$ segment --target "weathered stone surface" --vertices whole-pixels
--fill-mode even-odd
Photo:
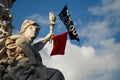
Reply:
[[[58,70],[53,68],[49,68],[45,67],[43,63],[42,64],[42,59],[39,53],[39,51],[43,48],[45,44],[49,41],[51,42],[51,40],[54,34],[53,35],[54,24],[55,26],[55,21],[56,19],[54,14],[52,13],[49,14],[50,26],[50,31],[46,37],[39,41],[35,43],[33,43],[33,41],[37,36],[39,32],[40,28],[40,25],[35,22],[36,21],[30,20],[25,20],[22,25],[20,30],[20,34],[16,35],[11,35],[13,29],[12,20],[12,16],[10,11],[8,9],[12,7],[12,3],[17,0],[0,0],[0,37],[0,80],[65,80],[63,74]]]

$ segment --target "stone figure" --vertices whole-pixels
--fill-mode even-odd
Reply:
[[[3,75],[6,77],[10,77],[14,80],[26,80],[26,77],[21,79],[21,70],[23,74],[24,73],[31,73],[32,71],[36,71],[36,72],[42,76],[44,75],[48,75],[48,77],[39,77],[43,80],[45,79],[46,80],[50,78],[54,73],[58,78],[59,76],[57,75],[61,75],[60,79],[64,80],[64,78],[62,74],[62,73],[55,69],[46,68],[42,63],[42,59],[38,52],[39,52],[40,49],[41,51],[41,46],[39,49],[40,44],[44,44],[44,46],[46,42],[50,40],[51,36],[53,36],[53,33],[50,33],[44,38],[40,41],[36,43],[32,44],[33,40],[37,37],[40,27],[39,26],[35,21],[29,20],[25,20],[22,25],[21,27],[20,34],[18,35],[13,35],[7,38],[5,46],[6,46],[7,59],[4,60],[4,64],[8,65],[7,66],[6,68],[7,70],[7,74]],[[42,71],[47,73],[44,74],[40,72],[37,72],[38,70],[35,69],[41,69],[45,71]],[[27,80],[31,79],[33,75],[31,74],[31,75]],[[49,74],[46,72],[50,71]],[[34,78],[36,80],[37,78],[38,77]],[[24,69],[28,68],[27,69],[27,70]],[[26,76],[25,74],[24,76]],[[53,79],[54,80],[54,77]],[[56,77],[55,79],[56,80]]]
[[[16,0],[0,0],[0,80],[2,75],[3,76],[4,73],[6,69],[5,65],[6,66],[7,65],[2,64],[1,62],[5,61],[3,60],[7,58],[6,49],[5,44],[7,37],[9,37],[12,33],[13,28],[14,28],[12,24],[12,18],[13,20],[12,15],[9,9],[10,8],[12,7],[12,3]]]
[[[17,0],[0,0],[0,5],[4,6],[6,8],[11,8],[13,3]]]
[[[1,60],[7,55],[5,54],[4,53],[6,49],[5,48],[5,44],[6,38],[12,34],[13,25],[12,24],[12,18],[13,20],[12,15],[9,9],[10,7],[11,9],[12,4],[15,0],[0,0],[0,60]]]
[[[4,53],[6,49],[5,48],[5,42],[7,38],[7,37],[11,35],[13,26],[10,24],[8,24],[4,21],[0,21],[0,27],[1,25],[0,30],[0,60],[4,57],[7,55],[5,54]]]
[[[39,31],[40,27],[39,26],[35,21],[29,20],[25,20],[22,25],[21,27],[20,34],[21,35],[15,35],[11,36],[7,39],[6,44],[7,52],[8,56],[13,57],[15,58],[16,56],[16,60],[19,60],[25,57],[28,57],[30,60],[32,65],[33,64],[40,64],[42,61],[41,57],[37,54],[40,54],[34,49],[35,48],[31,46],[33,45],[31,45],[33,41],[37,35]],[[14,53],[9,53],[13,51],[14,51]]]
[[[0,80],[65,80],[63,75],[59,70],[51,68],[47,68],[42,62],[42,59],[39,52],[44,46],[48,41],[52,42],[52,37],[54,36],[54,32],[53,32],[56,19],[55,14],[50,12],[49,14],[50,28],[50,32],[41,40],[34,43],[33,42],[34,40],[37,36],[39,32],[41,26],[39,24],[32,20],[25,20],[22,25],[20,31],[21,32],[17,35],[11,35],[12,33],[13,28],[12,21],[12,15],[9,9],[10,8],[12,7],[12,3],[16,1],[17,0],[0,0]]]
[[[21,35],[15,35],[8,37],[6,41],[6,45],[7,51],[6,50],[9,59],[7,59],[7,63],[5,64],[8,64],[10,67],[8,69],[9,72],[11,72],[11,70],[14,71],[13,70],[15,71],[20,68],[25,66],[26,68],[26,65],[33,66],[41,67],[43,66],[41,57],[36,49],[35,50],[36,44],[32,45],[31,45],[33,41],[36,37],[38,33],[40,28],[38,24],[34,21],[30,20],[25,20],[22,25],[21,27],[20,34]],[[48,40],[49,41],[50,38],[52,34],[50,33],[49,33],[46,38],[45,38],[41,41],[36,43],[39,44],[37,43],[42,43],[44,41],[45,44]],[[14,74],[15,72],[10,73],[10,74]],[[14,64],[15,66],[15,67],[11,65]],[[15,77],[15,75],[12,76]]]

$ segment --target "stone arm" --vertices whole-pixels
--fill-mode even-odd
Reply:
[[[31,44],[23,38],[20,38],[16,40],[16,45],[21,48],[27,58],[28,57],[30,59],[31,63],[36,65],[37,64],[42,64],[42,59],[40,55],[39,54]]]
[[[51,38],[53,35],[53,33],[48,33],[50,34],[46,35],[47,36],[43,38],[43,39],[36,42],[32,44],[37,50],[38,51],[40,51],[46,44]]]
[[[43,48],[48,41],[50,41],[50,43],[52,43],[52,39],[54,35],[53,30],[54,32],[54,27],[56,19],[55,15],[53,14],[55,13],[50,12],[49,15],[50,27],[50,31],[48,35],[44,38],[41,40],[40,40],[37,42],[33,44],[32,45],[39,51]]]

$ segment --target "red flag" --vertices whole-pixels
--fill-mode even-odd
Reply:
[[[65,49],[67,38],[67,36],[68,32],[64,32],[64,33],[57,35],[53,37],[54,43],[54,45],[50,56],[57,55],[64,55],[65,53]]]

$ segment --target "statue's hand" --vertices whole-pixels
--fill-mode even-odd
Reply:
[[[54,34],[55,33],[49,33],[51,35],[49,36],[53,38]]]
[[[46,37],[41,40],[43,43],[49,41],[51,41],[54,35],[55,34],[51,32],[49,33],[48,33]]]
[[[54,33],[49,33],[50,35],[49,42],[52,43],[52,39],[54,35]]]
[[[50,32],[46,37],[47,41],[53,40],[52,39],[54,35],[55,34]]]

